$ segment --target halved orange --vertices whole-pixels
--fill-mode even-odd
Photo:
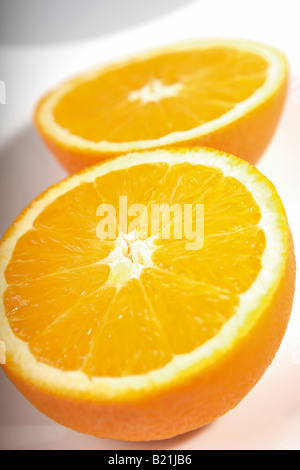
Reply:
[[[72,172],[106,159],[132,151],[174,146],[207,145],[236,155],[252,163],[256,162],[270,141],[281,113],[287,86],[287,64],[284,55],[274,48],[254,42],[236,39],[201,39],[190,42],[184,42],[147,52],[88,71],[59,85],[40,100],[35,113],[35,123],[46,144],[66,169]]]
[[[40,410],[58,422],[77,430],[103,437],[131,440],[163,439],[196,428],[210,422],[236,405],[256,383],[272,360],[283,336],[291,310],[295,279],[295,264],[292,239],[284,209],[273,185],[256,169],[244,161],[230,155],[204,148],[134,153],[94,166],[68,178],[49,189],[24,210],[5,235],[0,246],[1,305],[0,316],[0,337],[6,344],[6,364],[3,369],[25,396]],[[178,214],[170,220],[170,237],[163,237],[161,213],[157,230],[146,237],[141,224],[157,222],[153,217],[145,217],[154,206],[171,207],[190,207],[195,216],[197,207],[204,207],[204,243],[191,247],[192,237],[175,238],[175,228],[182,223]],[[128,231],[120,223],[120,197],[127,198],[128,207],[142,208],[140,218],[129,217]],[[110,233],[106,240],[98,230],[111,207],[116,209],[110,220],[117,220],[115,235]],[[198,236],[197,220],[193,219],[196,226],[194,243]],[[131,229],[133,219],[138,223]]]

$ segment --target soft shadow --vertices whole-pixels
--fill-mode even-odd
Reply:
[[[123,441],[119,440],[103,439],[95,437],[69,430],[68,429],[59,444],[59,449],[72,449],[76,448],[84,450],[109,450],[113,452],[120,450],[136,451],[143,450],[196,450],[200,448],[201,437],[208,431],[206,430],[213,428],[214,422],[198,429],[191,431],[185,433],[168,439],[143,442],[137,441]]]
[[[185,433],[168,439],[154,441],[142,442],[113,441],[106,441],[107,445],[106,449],[115,450],[165,450],[186,449],[193,450],[189,444],[199,437],[200,438],[201,434],[205,432],[207,428],[212,425],[207,425],[198,429],[191,431]]]
[[[146,22],[184,6],[193,0],[152,0],[148,2],[137,0],[111,0],[107,1],[91,0],[53,0],[49,2],[38,0],[28,0],[24,1],[14,0],[0,0],[1,13],[0,18],[0,43],[5,44],[17,44],[22,45],[27,44],[48,43],[79,40],[95,37],[116,32]]]
[[[24,208],[37,196],[51,185],[64,178],[67,174],[60,166],[52,155],[47,149],[41,140],[33,126],[31,125],[25,128],[4,148],[0,152],[0,237]]]

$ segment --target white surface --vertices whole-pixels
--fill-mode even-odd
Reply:
[[[276,46],[283,50],[289,58],[291,71],[291,85],[282,119],[272,142],[257,166],[275,184],[286,208],[295,242],[296,256],[300,257],[300,223],[299,219],[300,197],[300,56],[299,52],[300,36],[299,30],[300,4],[299,0],[254,0],[250,1],[230,0],[201,0],[160,19],[114,35],[75,42],[53,43],[49,45],[4,46],[0,47],[0,79],[5,81],[7,89],[6,104],[0,107],[0,236],[28,203],[43,190],[66,175],[41,142],[31,123],[34,106],[40,95],[60,80],[84,68],[145,48],[183,38],[215,36],[236,37],[259,40]],[[144,443],[129,443],[98,439],[71,431],[54,423],[30,405],[0,371],[0,448],[9,449],[153,449],[300,449],[300,300],[297,288],[291,319],[284,339],[274,361],[258,384],[237,407],[215,422],[201,429],[167,441]]]

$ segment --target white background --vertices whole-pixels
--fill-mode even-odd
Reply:
[[[29,11],[25,19],[23,8],[18,21],[22,25],[22,14],[27,30],[14,35],[9,25],[2,31],[0,53],[0,79],[6,82],[6,105],[0,105],[0,236],[23,208],[43,190],[66,175],[41,142],[32,124],[32,114],[37,100],[46,90],[68,76],[87,67],[146,48],[180,39],[211,36],[238,37],[258,40],[277,46],[288,55],[291,73],[290,88],[282,118],[272,142],[257,166],[276,186],[285,206],[295,242],[296,256],[300,257],[300,66],[300,0],[204,0],[195,2],[171,1],[155,2],[155,12],[149,9],[149,2],[145,0],[149,12],[135,9],[135,1],[128,2],[128,10],[124,9],[124,2],[120,0],[110,9],[105,8],[106,1],[97,2],[97,10],[90,10],[91,30],[81,28],[77,35],[74,24],[82,25],[82,11],[61,9],[62,14],[72,14],[72,22],[58,21],[57,28],[41,23],[37,29],[38,14]],[[54,423],[29,404],[0,371],[0,448],[7,449],[199,449],[300,449],[300,300],[296,290],[294,307],[285,337],[274,361],[258,384],[237,407],[213,423],[199,430],[165,441],[145,443],[128,443],[96,438],[74,432]],[[61,30],[65,23],[70,29],[70,37]],[[102,14],[98,29],[93,17]],[[44,2],[45,8],[51,9],[51,2]],[[48,12],[49,23],[56,18]],[[32,14],[32,31],[27,25],[31,18]],[[43,27],[46,35],[43,41]]]

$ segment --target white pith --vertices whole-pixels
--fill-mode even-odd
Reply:
[[[190,376],[204,367],[211,359],[215,360],[234,344],[235,338],[246,333],[257,320],[262,312],[261,306],[266,304],[276,288],[283,270],[287,245],[288,229],[284,217],[284,212],[279,198],[274,197],[274,189],[260,173],[245,162],[237,163],[235,159],[220,157],[219,153],[202,149],[186,153],[176,152],[169,153],[162,150],[144,154],[142,163],[166,162],[170,165],[183,162],[194,164],[201,164],[221,169],[223,175],[237,178],[251,193],[259,207],[262,215],[259,225],[265,232],[266,246],[262,258],[262,267],[255,281],[247,291],[241,295],[237,312],[230,320],[226,322],[217,335],[189,354],[176,356],[162,368],[144,374],[119,378],[101,377],[88,377],[81,371],[65,372],[48,365],[38,362],[30,352],[27,343],[16,337],[10,327],[2,300],[0,308],[0,337],[5,338],[7,358],[16,367],[24,378],[45,388],[70,396],[80,396],[83,392],[85,397],[102,400],[120,399],[130,391],[132,398],[151,386],[152,390],[161,388],[186,376]],[[55,200],[60,195],[75,187],[82,182],[91,182],[96,178],[110,171],[123,169],[132,166],[141,164],[141,155],[131,154],[100,165],[91,170],[73,176],[52,188],[27,211],[16,223],[13,233],[4,240],[0,248],[0,294],[1,300],[7,286],[4,276],[5,269],[9,261],[18,238],[31,228],[36,218],[50,202]]]
[[[191,129],[183,131],[170,133],[157,139],[141,140],[129,142],[112,142],[104,140],[97,142],[86,139],[72,133],[57,124],[54,117],[53,111],[61,98],[79,84],[97,76],[100,69],[96,69],[70,80],[53,91],[41,105],[39,112],[39,123],[46,135],[50,136],[57,142],[63,145],[93,152],[105,152],[109,153],[134,151],[138,149],[149,149],[178,142],[182,143],[206,135],[235,121],[258,106],[274,93],[285,78],[286,70],[286,64],[283,56],[271,47],[250,41],[230,39],[201,39],[190,42],[189,41],[166,47],[160,50],[143,54],[112,65],[101,68],[101,73],[116,69],[123,64],[127,64],[136,60],[146,60],[158,53],[164,53],[212,47],[232,47],[244,51],[251,52],[265,59],[270,64],[267,73],[267,77],[263,85],[259,88],[247,99],[237,104],[230,110],[219,117]],[[161,88],[156,85],[155,92],[147,86],[144,90],[135,90],[133,95],[134,99],[139,99],[144,102],[156,100],[163,92]],[[169,89],[169,93],[178,92],[180,84],[173,84],[178,88]],[[164,93],[168,93],[165,88]]]
[[[120,232],[120,233],[115,242],[115,247],[108,257],[104,258],[101,262],[110,265],[110,273],[107,282],[118,285],[125,282],[130,278],[139,278],[141,271],[146,267],[154,266],[151,257],[151,256],[154,249],[151,238],[144,240],[139,239],[138,234],[134,231],[127,234]]]
[[[162,99],[167,98],[172,96],[176,96],[182,87],[182,84],[178,83],[171,85],[164,85],[160,80],[154,79],[148,83],[143,87],[141,89],[135,90],[130,93],[128,97],[129,101],[139,101],[143,104],[160,101]]]

